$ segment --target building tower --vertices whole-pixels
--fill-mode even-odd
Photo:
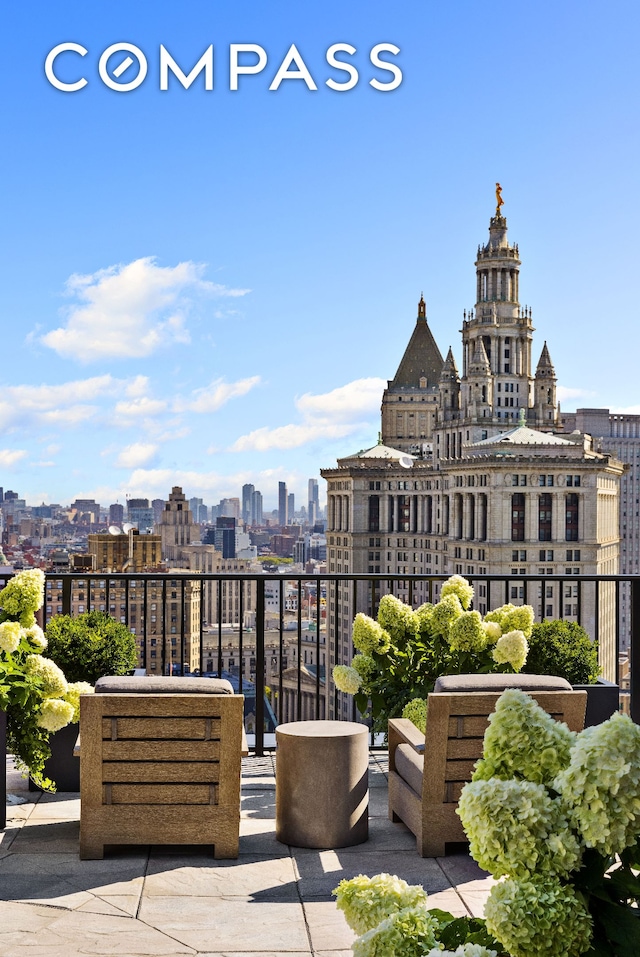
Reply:
[[[308,523],[311,527],[315,524],[319,516],[319,489],[317,479],[312,478],[308,480]]]
[[[286,482],[278,482],[278,523],[282,528],[288,524],[288,496]]]
[[[242,509],[241,516],[242,520],[246,526],[254,525],[252,511],[252,496],[255,491],[255,486],[252,484],[246,484],[242,486]]]
[[[200,527],[194,522],[190,508],[180,487],[173,487],[163,511],[160,523],[154,527],[156,534],[160,534],[162,539],[162,557],[170,562],[178,561],[180,548],[191,544],[200,542]]]
[[[415,328],[393,380],[389,381],[382,398],[382,441],[384,445],[413,454],[426,454],[430,452],[439,399],[440,378],[444,362],[427,322],[425,300],[421,294]]]

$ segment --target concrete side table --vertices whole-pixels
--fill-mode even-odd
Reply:
[[[359,723],[325,720],[284,723],[276,728],[276,837],[280,842],[298,847],[321,848],[338,848],[362,843],[368,839],[368,748],[369,728]]]

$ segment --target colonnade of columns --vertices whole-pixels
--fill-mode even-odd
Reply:
[[[477,270],[477,302],[496,299],[513,302],[518,302],[519,294],[519,271],[515,267],[508,269],[502,269],[494,268]]]

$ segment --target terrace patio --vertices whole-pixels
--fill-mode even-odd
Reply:
[[[401,824],[392,824],[387,817],[387,754],[372,751],[369,766],[370,800],[368,842],[354,847],[322,851],[289,847],[276,842],[274,755],[243,759],[240,855],[236,861],[215,861],[208,848],[174,846],[123,848],[99,861],[79,861],[79,796],[70,792],[44,796],[30,791],[8,757],[7,789],[25,802],[8,806],[7,830],[0,832],[0,954],[4,957],[82,957],[89,955],[121,955],[125,957],[238,957],[287,955],[291,957],[348,957],[353,936],[330,893],[342,878],[388,872],[425,887],[433,905],[460,915],[480,915],[492,880],[463,852],[436,859],[421,859],[416,852],[414,836]]]

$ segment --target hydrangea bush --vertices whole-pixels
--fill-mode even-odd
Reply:
[[[551,718],[526,693],[512,688],[501,695],[485,735],[483,759],[478,763],[472,782],[462,789],[458,811],[469,840],[471,855],[495,877],[508,878],[492,888],[485,909],[487,929],[513,957],[637,957],[640,950],[640,729],[627,715],[617,714],[604,723],[575,734]]]
[[[35,569],[21,572],[14,576],[0,592],[0,707],[7,713],[7,749],[14,754],[18,768],[44,790],[55,790],[55,784],[44,775],[45,760],[50,756],[49,735],[70,723],[78,720],[79,695],[93,689],[82,684],[69,684],[60,668],[42,654],[47,644],[44,634],[36,622],[35,614],[41,608],[44,598],[44,573]]]
[[[370,878],[362,875],[341,882],[333,892],[349,926],[359,936],[352,946],[354,957],[459,957],[498,957],[502,952],[495,939],[489,934],[483,921],[472,918],[455,918],[449,913],[436,909],[428,909],[428,896],[421,885],[410,885],[399,877],[383,873]]]
[[[333,670],[333,679],[338,690],[354,695],[357,707],[363,715],[371,708],[374,729],[386,732],[388,718],[401,715],[406,705],[414,699],[425,699],[440,675],[465,673],[518,672],[524,666],[527,655],[527,639],[531,634],[534,616],[532,607],[508,604],[490,612],[483,618],[477,610],[470,610],[475,590],[461,575],[454,575],[442,584],[439,602],[434,605],[427,603],[414,610],[395,596],[387,595],[380,598],[377,621],[362,613],[357,614],[353,623],[352,640],[357,653],[350,665],[336,665]]]

